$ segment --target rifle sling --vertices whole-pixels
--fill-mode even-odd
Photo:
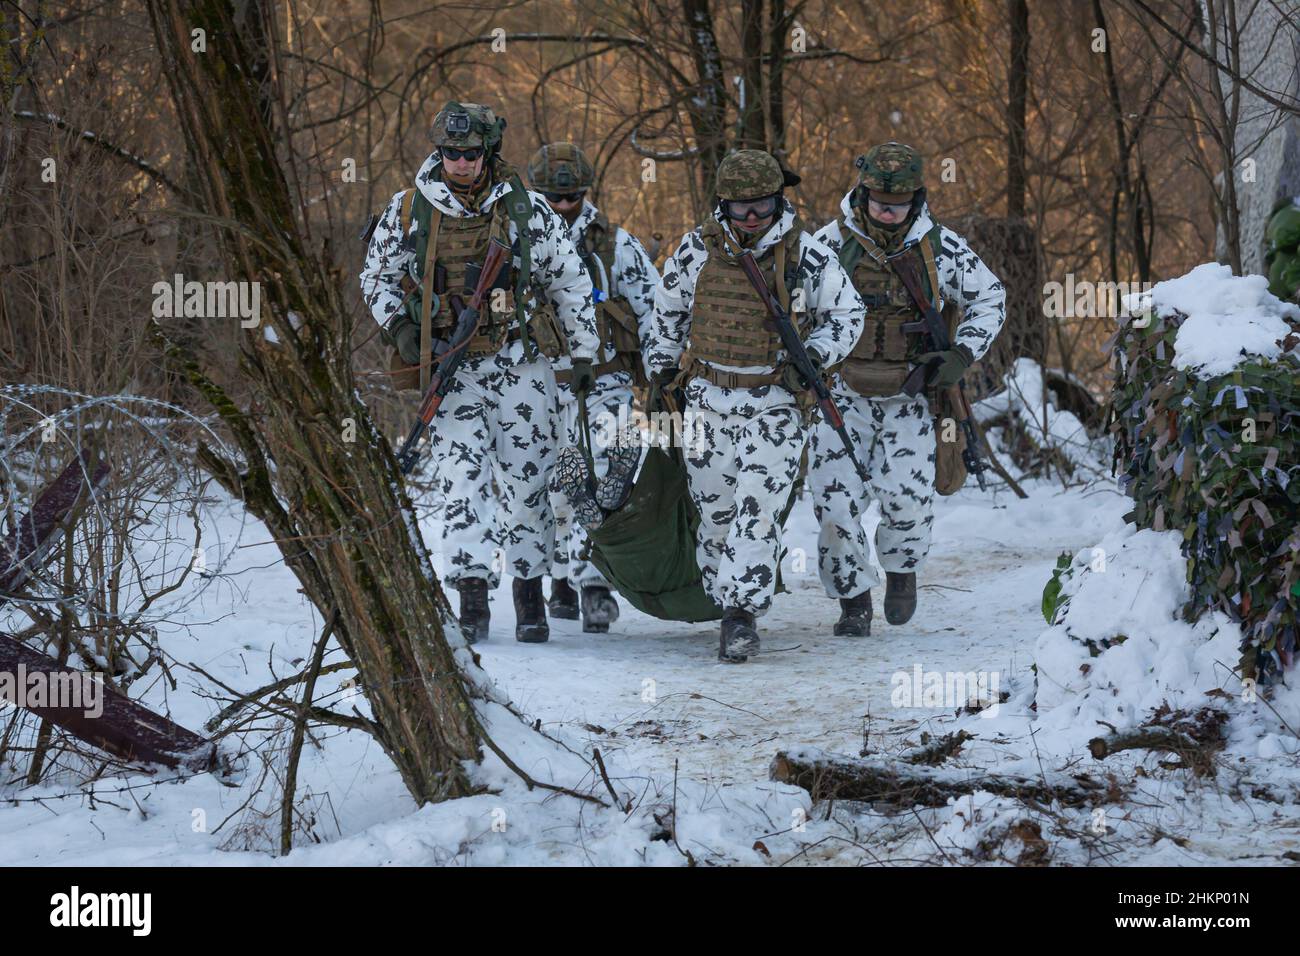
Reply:
[[[432,326],[431,308],[434,296],[433,290],[435,269],[436,253],[441,217],[441,211],[436,207],[432,207],[432,217],[428,227],[430,231],[421,273],[423,286],[421,304],[420,339],[420,392],[427,391],[431,374]]]

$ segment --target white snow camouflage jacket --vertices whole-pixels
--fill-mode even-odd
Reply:
[[[652,260],[640,242],[622,227],[616,227],[614,273],[608,277],[611,288],[602,290],[608,297],[624,296],[638,321],[640,339],[644,342],[653,311],[654,294],[659,282],[659,274]],[[588,200],[574,223],[568,227],[569,235],[576,249],[581,247],[589,227],[598,214],[598,209]],[[631,375],[626,371],[620,371],[605,377],[627,386],[631,386]],[[569,369],[572,363],[568,356],[562,356],[552,364],[556,370]]]
[[[808,232],[802,232],[795,284],[790,290],[803,289],[803,304],[811,312],[812,330],[804,342],[820,354],[828,367],[848,355],[863,329],[865,306],[831,249]],[[646,369],[651,374],[676,367],[689,338],[695,284],[709,254],[699,228],[687,233],[666,265],[654,302],[654,311],[648,337],[642,343]],[[695,377],[688,386],[687,399],[691,405],[725,414],[753,415],[766,409],[795,404],[792,394],[779,384],[750,388],[726,388]],[[794,207],[786,200],[780,220],[753,247],[757,257],[777,243],[794,227]],[[771,372],[773,368],[716,366],[721,369],[746,373]],[[734,238],[727,221],[718,208],[713,215]]]
[[[963,238],[951,229],[941,226],[940,245],[936,258],[941,300],[951,299],[960,305],[963,315],[952,342],[967,345],[976,361],[985,354],[1006,320],[1005,287],[971,249]],[[816,236],[838,255],[843,245],[846,229],[861,237],[851,204],[852,190],[841,201],[842,217],[829,223],[817,232]],[[923,207],[905,237],[902,249],[917,245],[935,226],[927,205]]]
[[[529,224],[532,287],[554,306],[559,319],[568,336],[571,356],[592,359],[598,346],[591,285],[564,222],[549,206],[540,194],[528,191],[533,208]],[[395,194],[381,217],[369,246],[365,266],[360,275],[363,295],[376,321],[385,326],[400,306],[403,296],[399,283],[404,273],[416,274],[414,244],[402,242],[400,219],[403,192]],[[445,216],[466,217],[485,213],[510,190],[508,182],[494,183],[477,214],[466,209],[441,179],[437,154],[429,156],[416,176],[416,187]],[[499,352],[514,364],[524,360],[522,342],[511,341]],[[508,234],[512,243],[517,242],[517,230],[513,222],[508,222]],[[516,250],[512,265],[518,270],[521,264]]]

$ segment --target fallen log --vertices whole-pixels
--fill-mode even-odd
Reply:
[[[1107,788],[1096,780],[1060,775],[1027,776],[930,767],[881,756],[856,758],[809,749],[778,752],[770,765],[769,776],[774,781],[795,785],[809,792],[814,801],[845,799],[881,804],[900,809],[908,809],[916,806],[943,807],[952,799],[980,792],[1049,804],[1055,802],[1067,806],[1087,806],[1108,800]]]
[[[65,666],[7,634],[0,633],[0,699],[30,712],[78,739],[131,763],[158,764],[173,770],[204,772],[219,768],[217,745],[106,686],[99,676]],[[30,512],[18,520],[0,543],[0,606],[8,601],[46,559],[111,469],[90,449],[83,449],[37,497]]]
[[[82,450],[37,497],[30,512],[15,523],[9,534],[0,540],[0,604],[5,603],[43,562],[45,557],[59,542],[68,523],[88,502],[92,493],[107,477],[111,467],[88,448]]]
[[[170,769],[203,772],[218,769],[217,745],[106,686],[97,675],[58,665],[57,660],[20,643],[10,635],[0,633],[0,698],[54,724],[73,736],[130,763],[159,764]]]
[[[901,759],[910,764],[917,765],[936,766],[957,755],[966,741],[974,739],[973,735],[964,730],[960,730],[955,733],[947,734],[932,740],[927,740],[927,735],[923,734],[921,747],[901,755]]]
[[[1201,743],[1189,736],[1165,726],[1144,726],[1126,731],[1118,731],[1103,737],[1094,738],[1089,741],[1089,750],[1094,759],[1101,760],[1120,751],[1139,749],[1169,751],[1181,759],[1181,765],[1200,777],[1214,772],[1214,754],[1223,747],[1221,742]]]

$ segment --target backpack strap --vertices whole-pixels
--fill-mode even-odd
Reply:
[[[920,244],[930,287],[931,299],[936,311],[940,310],[942,301],[937,270],[937,258],[941,245],[941,227],[936,223]]]
[[[788,315],[790,306],[789,276],[787,272],[787,244],[783,237],[774,250],[774,266],[775,290],[781,307]]]
[[[531,244],[529,234],[529,224],[533,213],[532,201],[517,172],[508,164],[500,162],[496,174],[509,183],[510,188],[501,201],[505,203],[508,218],[515,227],[519,249],[520,267],[516,281],[515,296],[515,312],[525,356],[529,355],[530,343],[527,326],[527,317],[524,302],[531,279]]]
[[[420,392],[427,390],[432,369],[432,305],[435,298],[434,289],[436,255],[442,212],[426,200],[421,204],[429,211],[428,236],[421,273],[422,283],[420,333]],[[408,191],[408,198],[418,190],[412,189]],[[404,213],[408,207],[408,202],[404,199]]]
[[[590,248],[593,255],[600,259],[611,279],[612,284],[616,269],[618,234],[618,227],[611,225],[603,213],[598,213],[588,230],[588,237],[595,230],[595,241],[591,243]]]
[[[802,235],[806,230],[802,221],[797,216],[791,229],[783,238],[786,262],[782,273],[782,277],[788,294],[798,283],[800,266],[802,259]],[[789,301],[782,301],[783,307],[789,309]]]
[[[851,274],[863,256],[865,250],[854,231],[847,230],[847,234],[842,242],[838,257],[840,264],[846,273]]]
[[[401,207],[400,218],[403,239],[409,233],[412,217],[412,210],[414,199],[419,189],[411,188],[404,191]]]

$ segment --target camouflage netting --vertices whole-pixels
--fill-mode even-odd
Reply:
[[[1300,581],[1300,361],[1294,348],[1300,340],[1294,318],[1277,360],[1246,356],[1228,373],[1199,379],[1193,369],[1174,368],[1174,339],[1188,315],[1173,309],[1164,314],[1150,314],[1150,325],[1142,329],[1126,318],[1115,336],[1113,357],[1115,381],[1110,399],[1108,423],[1115,440],[1114,466],[1135,507],[1125,518],[1140,528],[1182,531],[1191,599],[1183,609],[1184,620],[1194,621],[1211,609],[1220,609],[1242,626],[1241,677],[1268,681],[1292,663],[1296,651]]]

